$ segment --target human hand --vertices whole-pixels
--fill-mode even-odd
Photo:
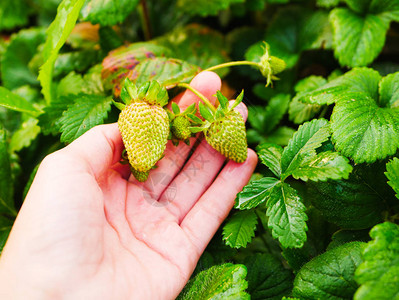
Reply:
[[[149,179],[144,183],[138,183],[130,174],[129,166],[119,164],[123,146],[117,123],[95,127],[66,147],[46,157],[42,163],[15,223],[0,260],[0,299],[129,299],[174,299],[185,285],[194,269],[199,258],[212,237],[233,206],[236,195],[248,181],[257,163],[256,153],[249,149],[247,160],[241,164],[230,161],[224,166],[225,159],[205,142],[201,141],[186,163],[192,147],[182,143],[176,148],[169,141],[164,158],[158,162],[158,168],[150,172]],[[214,102],[213,96],[220,87],[220,78],[212,72],[203,72],[196,76],[190,84]],[[189,90],[174,99],[183,110],[198,99]],[[196,141],[192,137],[191,146]]]

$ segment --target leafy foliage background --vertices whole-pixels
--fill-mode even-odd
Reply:
[[[397,299],[399,290],[399,217],[399,58],[399,0],[218,0],[214,1],[162,0],[123,1],[105,0],[2,0],[0,7],[0,252],[41,160],[48,154],[71,142],[93,126],[117,121],[119,111],[112,105],[112,97],[119,97],[121,80],[127,76],[137,84],[154,78],[174,92],[177,82],[189,82],[201,69],[232,60],[258,61],[264,41],[268,43],[271,54],[284,60],[288,66],[271,88],[266,88],[258,71],[247,67],[217,71],[223,80],[223,93],[230,98],[245,90],[244,101],[249,109],[247,137],[251,147],[256,148],[260,163],[251,181],[237,197],[235,207],[202,256],[190,281],[179,297],[185,299],[286,299],[293,297],[305,299]]]

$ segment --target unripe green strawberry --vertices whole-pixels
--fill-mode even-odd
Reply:
[[[149,170],[154,167],[158,160],[162,158],[166,145],[170,130],[168,113],[161,107],[168,103],[168,95],[165,87],[163,87],[156,81],[146,82],[138,88],[130,80],[126,80],[121,94],[121,98],[125,104],[114,102],[116,106],[122,110],[119,116],[118,125],[126,151],[128,160],[132,170],[133,175],[140,181],[144,181],[147,179]]]
[[[162,156],[165,149],[169,132],[169,119],[165,110],[161,107],[157,105],[151,105],[143,101],[133,102],[125,107],[119,115],[118,125],[127,153],[129,162],[132,168],[141,172],[146,172],[150,170]]]
[[[216,150],[227,158],[239,163],[241,163],[245,161],[247,157],[247,145],[245,123],[240,113],[234,110],[231,110],[223,117],[214,121],[205,132],[206,141]]]
[[[140,182],[144,182],[148,179],[149,173],[149,171],[145,172],[141,172],[136,170],[132,168],[131,167],[131,171],[135,178]]]
[[[274,56],[271,56],[270,59],[270,63],[273,75],[276,74],[277,74],[285,70],[286,66],[286,65],[285,61],[281,59]]]
[[[176,116],[171,123],[171,129],[174,136],[176,138],[179,140],[184,140],[188,139],[191,135],[191,132],[189,128],[191,125],[190,121],[185,117],[183,116]]]
[[[262,47],[264,50],[264,54],[261,56],[259,64],[259,69],[262,74],[266,79],[266,86],[267,86],[272,83],[272,80],[276,80],[279,78],[275,76],[275,75],[281,72],[286,68],[286,64],[283,60],[269,54],[269,45],[265,43],[263,47]]]

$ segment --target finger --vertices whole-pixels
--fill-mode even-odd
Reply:
[[[122,152],[124,147],[118,127],[116,122],[112,124],[100,125],[93,128],[74,141],[68,146],[61,150],[65,154],[70,155],[80,160],[83,166],[97,178],[112,166],[116,164],[120,161]]]
[[[149,191],[153,195],[154,199],[159,199],[160,196],[183,166],[189,156],[192,146],[195,144],[196,138],[190,138],[190,146],[189,146],[181,142],[178,147],[173,146],[169,140],[165,153],[165,157],[157,163],[157,168],[150,171],[150,177],[145,183],[140,184]],[[219,77],[216,73],[206,71],[199,73],[189,84],[199,91],[212,102],[215,103],[216,99],[212,96],[221,88],[221,81]],[[198,103],[200,100],[195,94],[188,90],[172,100],[177,102],[181,110],[184,110],[193,103]]]
[[[171,213],[175,216],[179,223],[191,209],[200,197],[208,188],[214,180],[226,160],[225,157],[212,148],[204,139],[199,145],[182,170],[170,184],[160,198],[160,202],[164,204]],[[234,109],[239,110],[245,121],[248,114],[245,104],[242,103]],[[177,191],[177,195],[171,200],[169,196],[173,191]],[[231,105],[234,101],[230,101]]]
[[[158,201],[165,206],[176,218],[176,219],[179,224],[183,218],[214,180],[224,163],[226,158],[214,149],[203,139],[189,160],[181,171],[176,177],[168,186]],[[177,192],[176,197],[170,198],[172,191]]]
[[[214,182],[190,211],[183,220],[180,226],[185,232],[197,250],[197,253],[202,253],[209,242],[233,206],[236,195],[247,183],[257,164],[257,157],[254,151],[248,149],[248,157],[246,161],[241,164],[230,161],[227,164],[222,170]]]

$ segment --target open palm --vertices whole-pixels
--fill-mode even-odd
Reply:
[[[119,164],[123,144],[116,124],[97,126],[65,148],[49,156],[43,161],[13,228],[0,261],[0,298],[43,299],[47,298],[56,299],[66,298],[81,299],[174,299],[187,282],[202,252],[232,207],[236,193],[246,184],[256,164],[256,155],[249,150],[247,161],[240,165],[231,161],[224,165],[225,159],[204,141],[197,141],[193,138],[190,146],[183,144],[175,147],[168,143],[165,157],[157,164],[158,168],[150,172],[150,178],[144,183],[140,183],[130,176],[129,168]],[[220,87],[220,80],[213,72],[202,72],[190,83],[210,99]],[[199,100],[188,91],[174,99],[182,109]]]

